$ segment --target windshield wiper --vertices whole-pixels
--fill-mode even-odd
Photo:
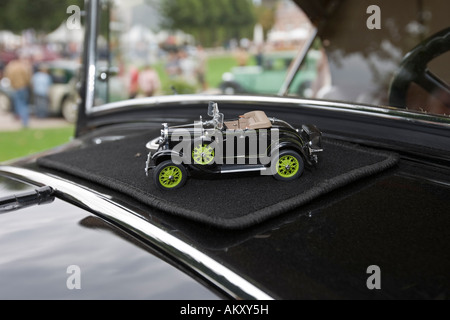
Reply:
[[[48,186],[45,186],[34,190],[1,198],[0,199],[0,214],[5,213],[16,210],[35,205],[47,204],[53,202],[55,197],[54,194],[54,189]]]

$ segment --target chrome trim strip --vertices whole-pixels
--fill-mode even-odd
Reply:
[[[175,103],[180,105],[192,103],[206,103],[212,100],[219,102],[239,102],[251,104],[260,103],[266,103],[281,104],[285,107],[299,108],[298,107],[341,112],[352,113],[377,117],[397,120],[405,122],[418,123],[437,126],[439,127],[450,128],[450,118],[437,115],[424,114],[416,112],[388,107],[381,107],[362,105],[358,105],[342,102],[315,100],[287,97],[265,96],[233,95],[218,95],[195,94],[191,95],[160,96],[115,102],[95,107],[92,113],[99,114],[114,112],[118,110],[124,111],[130,109],[135,109],[139,107],[155,108],[160,107],[166,104],[171,104]]]
[[[267,170],[267,168],[263,166],[259,167],[255,167],[242,169],[229,169],[223,168],[221,169],[221,173],[231,173],[246,172],[263,171]]]
[[[87,208],[94,213],[118,225],[153,244],[165,253],[206,279],[232,297],[238,299],[272,300],[273,298],[248,281],[197,249],[177,238],[140,217],[137,213],[112,201],[107,196],[58,177],[23,168],[8,166],[0,166],[0,173],[38,186],[48,185],[56,190],[56,196],[67,196],[77,204]]]
[[[89,13],[87,19],[88,19],[87,26],[85,32],[85,50],[87,50],[87,55],[85,55],[87,61],[84,61],[86,68],[87,75],[86,76],[86,91],[85,105],[84,105],[86,114],[91,114],[94,110],[95,93],[96,71],[96,56],[97,48],[98,8],[98,0],[89,0],[85,3],[90,9],[86,11]]]

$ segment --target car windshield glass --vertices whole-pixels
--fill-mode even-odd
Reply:
[[[221,0],[214,4],[211,0],[185,1],[174,0],[166,1],[142,0],[131,1],[116,0],[102,1],[98,21],[99,31],[96,43],[97,49],[94,105],[98,106],[106,103],[130,99],[154,96],[197,93],[216,94],[277,94],[298,51],[311,35],[312,27],[305,13],[291,0],[283,1]]]
[[[318,36],[314,38],[316,29],[302,10],[302,0],[259,1],[251,0],[219,0],[216,5],[204,0],[188,1],[174,0],[166,1],[144,0],[129,1],[121,0],[108,1],[104,0],[99,14],[94,106],[117,101],[145,97],[190,93],[219,94],[284,95],[330,101],[342,101],[357,104],[394,107],[444,115],[450,114],[449,61],[448,49],[449,37],[442,37],[442,44],[430,45],[442,31],[449,27],[447,14],[450,10],[450,2],[435,0],[405,1],[377,1],[376,6],[367,0],[336,1],[337,5],[330,7],[329,14],[318,30]],[[425,55],[411,54],[419,45],[426,51]],[[299,63],[298,52],[307,52]]]

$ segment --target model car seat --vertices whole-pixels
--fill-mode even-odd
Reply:
[[[271,128],[272,125],[270,121],[266,115],[264,111],[252,111],[246,113],[242,116],[240,116],[239,123],[239,129],[266,129]]]

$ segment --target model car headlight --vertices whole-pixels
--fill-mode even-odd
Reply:
[[[146,144],[146,148],[152,152],[154,153],[159,149],[160,141],[161,137],[157,137],[153,139]]]
[[[322,144],[322,140],[320,135],[314,135],[310,141],[309,141],[308,145],[310,153],[311,154],[323,151]]]

